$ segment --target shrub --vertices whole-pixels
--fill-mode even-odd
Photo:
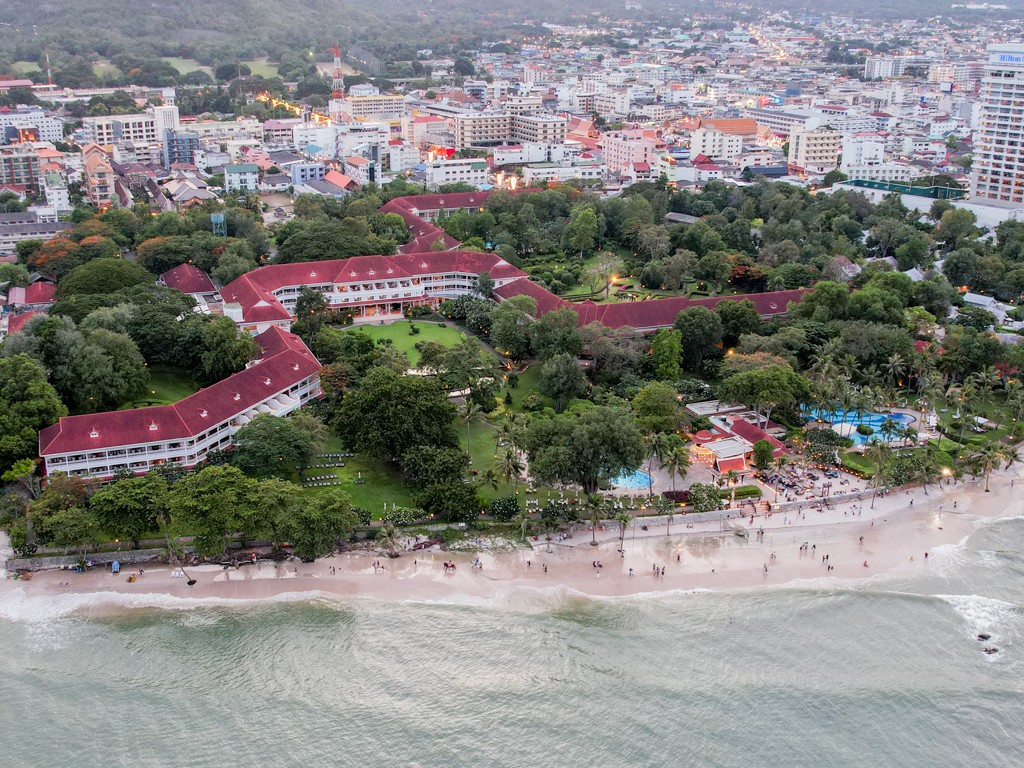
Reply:
[[[874,429],[870,426],[866,424],[859,424],[856,428],[857,433],[864,436],[869,436],[874,433]]]
[[[489,511],[492,517],[501,522],[509,522],[519,513],[520,509],[518,501],[515,497],[505,497],[492,500],[489,506]]]
[[[366,507],[355,506],[357,507],[353,507],[353,511],[357,516],[361,525],[368,526],[372,521],[372,513]]]
[[[689,490],[678,490],[676,491],[667,491],[662,493],[663,498],[676,503],[688,503],[689,499]]]
[[[526,397],[523,402],[523,409],[530,412],[536,412],[543,409],[543,402],[539,394],[535,393],[532,393]]]
[[[399,526],[407,526],[426,516],[423,510],[417,508],[399,507],[394,507],[384,511],[381,517],[382,522],[389,523]]]
[[[762,491],[759,487],[751,485],[744,485],[735,488],[735,497],[737,500],[741,499],[759,497],[762,495]],[[719,492],[722,499],[731,499],[733,495],[732,489],[724,489]]]

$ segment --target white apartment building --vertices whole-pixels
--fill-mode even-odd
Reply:
[[[61,176],[55,173],[45,175],[42,186],[43,192],[48,206],[54,209],[59,213],[73,210],[67,185]]]
[[[259,192],[259,168],[255,163],[224,166],[224,184],[226,192]]]
[[[980,100],[982,105],[981,130],[976,133],[971,185],[972,201],[996,206],[1019,208],[1024,207],[1024,114],[1024,44],[994,44],[987,47],[988,60],[980,86]]]
[[[790,134],[790,143],[788,160],[791,173],[810,174],[824,174],[838,166],[842,143],[842,133],[828,126],[824,126],[811,130],[793,130]]]
[[[178,108],[172,105],[154,106],[146,113],[123,115],[84,117],[81,123],[88,140],[103,145],[125,142],[134,142],[143,144],[164,143],[167,130],[178,130],[181,126]]]
[[[866,59],[864,69],[864,77],[867,79],[885,79],[899,76],[903,74],[905,61],[901,57],[868,56]]]
[[[437,189],[442,186],[462,182],[478,188],[487,183],[487,163],[479,159],[469,158],[465,159],[437,160],[427,165],[425,169],[425,181],[428,189]]]
[[[600,179],[607,173],[607,165],[597,160],[578,160],[570,164],[566,164],[551,162],[530,164],[523,166],[522,173],[523,182],[529,185],[537,181],[563,183],[576,179]]]
[[[661,144],[657,138],[643,131],[623,131],[605,134],[603,146],[604,159],[611,172],[619,172],[631,167],[634,163],[647,163],[653,165],[657,163],[661,148]]]
[[[690,156],[693,157],[702,154],[714,160],[719,161],[729,162],[741,154],[743,150],[743,136],[729,134],[713,129],[700,128],[694,131],[691,136],[690,147]]]
[[[34,129],[39,141],[54,142],[63,141],[63,123],[60,119],[50,116],[42,109],[30,107],[26,107],[7,111],[0,111],[0,129],[8,128],[23,129]]]
[[[251,420],[262,414],[285,416],[320,395],[319,363],[297,336],[272,328],[257,338],[264,355],[247,368],[172,405],[63,417],[55,424],[39,432],[39,450],[47,475],[59,471],[75,477],[109,479],[121,470],[141,474],[163,465],[188,469],[202,462],[210,451],[228,449],[235,433]]]
[[[332,100],[329,107],[332,118],[337,114],[338,118],[343,120],[370,119],[375,120],[399,120],[409,113],[409,106],[404,96],[392,94],[378,94],[371,95],[349,95],[343,99]]]

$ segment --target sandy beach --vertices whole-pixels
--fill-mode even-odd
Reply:
[[[747,518],[726,522],[688,524],[678,515],[669,527],[641,519],[626,532],[621,553],[618,529],[598,531],[598,546],[592,546],[589,527],[562,541],[531,540],[531,546],[510,552],[457,552],[435,551],[406,552],[391,560],[378,553],[345,553],[306,564],[294,561],[277,564],[267,562],[226,569],[218,564],[188,567],[189,575],[197,580],[194,587],[168,566],[145,567],[134,583],[127,582],[127,573],[50,571],[36,573],[30,581],[4,580],[0,586],[0,595],[18,590],[26,597],[65,594],[107,594],[116,605],[120,595],[146,595],[205,600],[259,600],[306,592],[387,600],[460,601],[511,600],[513,605],[538,590],[559,589],[594,598],[677,590],[735,589],[810,582],[865,580],[903,569],[929,568],[986,522],[1017,513],[1015,484],[1023,477],[1017,467],[993,473],[988,494],[982,480],[949,486],[894,491],[871,506],[870,499],[838,504],[832,509]],[[123,601],[141,605],[158,603],[142,598]],[[749,531],[745,538],[734,533],[737,526]],[[456,563],[454,571],[444,569],[444,562]]]

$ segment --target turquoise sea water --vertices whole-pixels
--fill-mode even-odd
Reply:
[[[512,590],[492,602],[395,603],[293,596],[273,603],[116,610],[91,597],[4,598],[0,606],[0,763],[6,768],[120,766],[520,766],[881,767],[1020,766],[1024,763],[1024,520],[1017,517],[979,528],[963,546],[936,550],[924,576],[891,576],[838,588],[829,585],[668,594],[590,601],[561,590]],[[990,633],[999,653],[984,655],[978,632]]]

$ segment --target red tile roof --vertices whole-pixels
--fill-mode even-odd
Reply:
[[[281,320],[289,319],[290,315],[274,295],[272,291],[288,286],[341,284],[376,280],[453,272],[476,274],[487,272],[493,277],[501,279],[523,277],[524,273],[495,254],[469,251],[428,251],[388,256],[366,256],[330,261],[269,265],[243,275],[222,288],[220,292],[226,303],[236,302],[243,307],[243,317],[246,322]]]
[[[774,453],[777,456],[788,452],[784,445],[776,438],[770,435],[758,427],[742,418],[736,418],[732,420],[730,427],[732,433],[748,442],[752,445],[761,440],[766,440],[772,445]]]
[[[718,459],[716,463],[717,468],[720,473],[724,474],[730,471],[743,472],[747,471],[746,460],[742,457],[736,457],[734,458]]]
[[[185,263],[177,266],[159,275],[166,286],[180,291],[184,293],[195,294],[211,293],[217,291],[210,277],[207,273],[193,265]]]
[[[671,326],[679,312],[693,306],[703,306],[713,309],[720,301],[731,301],[750,300],[764,319],[785,314],[789,303],[799,301],[804,293],[803,289],[755,294],[689,299],[682,297],[674,297],[642,301],[599,304],[589,301],[574,303],[560,298],[546,289],[523,278],[495,289],[495,294],[502,299],[508,299],[515,295],[530,294],[537,302],[539,315],[565,306],[579,313],[581,326],[594,322],[599,322],[610,328],[628,327],[642,329]]]
[[[62,417],[58,423],[41,431],[39,438],[40,456],[79,452],[193,437],[259,405],[271,395],[287,389],[317,372],[321,366],[297,336],[273,328],[255,338],[264,350],[263,356],[249,367],[174,404],[92,414]]]
[[[47,313],[36,310],[32,310],[20,314],[11,316],[8,325],[8,335],[20,332],[28,321],[33,317],[37,315],[44,315]]]

